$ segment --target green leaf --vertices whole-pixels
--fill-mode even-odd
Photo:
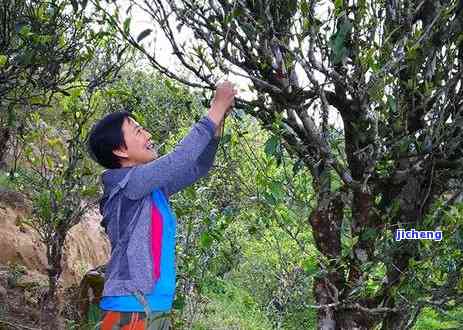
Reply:
[[[271,138],[266,141],[264,150],[267,155],[271,156],[276,154],[277,149],[279,145],[279,141],[278,137],[274,136],[271,137]]]
[[[129,17],[125,19],[123,23],[123,30],[127,35],[130,31],[130,26],[131,18]]]
[[[6,55],[0,55],[0,68],[4,66],[5,66],[5,63],[6,65],[8,59]]]
[[[335,0],[335,11],[337,17],[342,11],[343,9],[343,0]]]
[[[352,28],[352,23],[346,18],[339,28],[333,36],[330,42],[330,47],[332,50],[332,55],[334,64],[340,64],[344,58],[347,54],[347,49],[345,46],[345,42]]]
[[[139,42],[145,38],[149,35],[151,34],[152,30],[153,29],[146,29],[140,33],[137,38],[137,42]]]
[[[284,195],[281,184],[277,182],[272,182],[271,185],[270,190],[271,188],[271,193],[275,199],[275,200],[282,199]]]
[[[206,232],[202,234],[200,238],[200,246],[205,249],[209,248],[212,244],[213,239],[209,233]]]
[[[393,97],[389,95],[387,96],[387,100],[389,107],[390,111],[393,113],[397,113],[397,108],[396,103],[394,97]]]
[[[318,267],[316,259],[313,257],[309,257],[308,259],[304,260],[303,264],[303,268],[305,272],[309,275],[312,275],[318,271]]]
[[[371,240],[375,238],[377,234],[377,230],[374,228],[367,228],[366,230],[362,232],[360,236],[360,240],[366,241]]]
[[[242,9],[239,7],[238,7],[234,9],[232,13],[232,18],[236,18],[242,15],[243,13]]]
[[[309,6],[307,2],[308,1],[303,0],[300,5],[301,11],[303,16],[304,16],[308,15],[309,11]]]
[[[267,203],[274,206],[277,205],[277,201],[273,194],[266,192],[264,192],[263,195]]]
[[[89,198],[98,196],[99,191],[97,186],[90,186],[92,187],[87,187],[83,190],[81,191],[81,195],[84,197],[89,197]]]
[[[20,28],[19,33],[22,37],[27,37],[31,35],[32,34],[31,29],[32,28],[28,25],[25,25]]]

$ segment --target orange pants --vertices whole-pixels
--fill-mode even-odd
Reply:
[[[171,322],[168,316],[169,314],[156,312],[147,317],[145,312],[126,312],[104,311],[99,330],[167,330],[171,329]]]

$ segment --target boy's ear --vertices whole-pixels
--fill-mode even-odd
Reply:
[[[128,157],[127,150],[126,148],[121,147],[121,148],[113,150],[112,153],[117,156],[121,158],[126,158]]]

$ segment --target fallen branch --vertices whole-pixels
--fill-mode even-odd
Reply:
[[[29,327],[19,324],[18,324],[4,320],[0,319],[0,324],[2,324],[13,327],[14,328],[24,329],[31,330],[41,330],[38,328],[33,328]]]

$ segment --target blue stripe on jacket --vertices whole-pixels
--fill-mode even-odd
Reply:
[[[161,189],[157,189],[152,192],[152,201],[158,208],[161,214],[163,223],[160,278],[155,284],[152,293],[146,295],[146,299],[149,305],[150,311],[169,311],[172,307],[175,291],[176,272],[175,265],[175,253],[176,219],[168,204],[166,197]],[[124,312],[141,312],[145,311],[142,305],[134,295],[129,295],[125,296],[106,296],[101,299],[100,304],[100,308],[104,310],[108,310]]]

